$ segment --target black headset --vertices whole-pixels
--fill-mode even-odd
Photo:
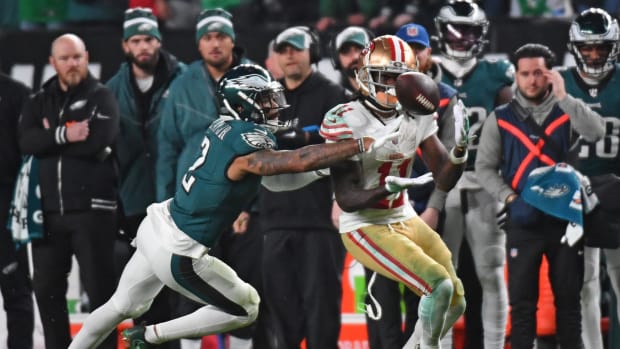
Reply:
[[[337,32],[333,35],[330,41],[329,45],[330,55],[329,54],[334,69],[339,70],[342,68],[340,63],[339,56],[338,48],[336,46],[336,40],[339,35],[343,32],[352,26],[348,26]],[[369,29],[362,27],[358,27],[363,29],[368,37],[369,42],[375,38],[375,34]],[[357,27],[359,26],[354,26]]]
[[[321,59],[321,53],[320,40],[318,34],[309,27],[307,26],[294,26],[286,29],[281,32],[276,37],[275,41],[279,35],[288,30],[292,29],[301,30],[309,36],[310,40],[309,48],[310,63],[314,64],[318,63]]]
[[[293,28],[301,29],[309,35],[311,42],[309,47],[310,59],[310,64],[314,64],[318,63],[321,59],[321,46],[319,36],[314,30],[307,26],[297,26]]]

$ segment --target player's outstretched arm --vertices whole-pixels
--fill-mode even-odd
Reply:
[[[233,181],[242,179],[248,173],[265,176],[287,173],[297,173],[326,168],[350,157],[363,152],[372,153],[389,141],[397,138],[399,133],[393,133],[385,136],[376,138],[369,137],[347,140],[335,143],[312,145],[289,151],[279,151],[268,149],[261,150],[244,156],[237,157],[228,168],[228,178]]]
[[[290,174],[282,174],[271,176],[263,176],[262,179],[261,184],[270,191],[276,192],[296,190],[306,186],[315,181],[329,176],[329,168],[320,170]]]
[[[289,151],[280,151],[268,149],[262,150],[243,156],[236,158],[229,167],[228,171],[228,175],[231,180],[239,180],[249,173],[263,176],[267,176],[288,173],[296,173],[319,169],[327,167],[337,162],[366,151],[374,141],[374,139],[365,137],[364,138],[338,143],[312,145]]]

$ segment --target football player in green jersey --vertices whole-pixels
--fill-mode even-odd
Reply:
[[[166,322],[143,326],[136,326],[123,332],[123,337],[131,348],[146,348],[150,343],[157,344],[180,338],[192,338],[228,331],[251,324],[257,318],[259,295],[253,287],[239,278],[231,268],[208,253],[223,232],[227,231],[244,206],[257,194],[263,176],[310,171],[325,168],[339,161],[364,152],[373,152],[397,134],[392,134],[379,138],[363,137],[339,143],[308,146],[291,151],[276,151],[276,141],[272,132],[280,126],[277,117],[280,110],[287,107],[282,86],[271,79],[267,70],[255,65],[239,65],[225,74],[218,84],[218,95],[223,115],[209,126],[195,160],[181,180],[181,185],[173,198],[150,206],[133,242],[137,249],[123,272],[116,291],[110,300],[90,314],[71,345],[71,349],[95,348],[123,319],[136,317],[148,309],[153,299],[165,285],[204,306],[189,314]]]
[[[570,27],[568,48],[578,65],[561,71],[565,84],[566,91],[573,96],[581,99],[604,118],[606,125],[606,135],[596,143],[581,142],[576,150],[578,158],[577,167],[584,175],[620,174],[619,148],[620,130],[620,75],[616,61],[620,47],[618,41],[620,37],[620,31],[617,21],[602,9],[591,8],[584,11],[575,18]],[[581,296],[582,322],[582,337],[586,349],[603,349],[600,323],[601,319],[599,269],[600,249],[586,246],[584,258],[586,265]],[[620,297],[620,249],[601,249],[605,254],[607,269],[616,298]]]
[[[475,137],[469,147],[469,158],[468,165],[456,186],[448,195],[445,207],[445,222],[443,232],[443,238],[453,254],[453,260],[456,266],[463,238],[467,241],[471,249],[476,272],[482,291],[482,308],[480,314],[475,305],[481,301],[470,298],[477,293],[468,291],[468,310],[466,314],[467,332],[469,338],[479,338],[476,332],[478,317],[482,317],[483,343],[472,342],[472,347],[483,347],[489,349],[498,349],[504,347],[508,305],[506,285],[504,279],[505,235],[499,231],[496,222],[496,201],[481,186],[475,177],[473,165],[475,161],[478,143]],[[514,79],[514,69],[508,60],[491,60],[478,58],[487,42],[485,38],[489,23],[484,12],[475,2],[455,0],[442,7],[435,19],[438,43],[442,56],[439,63],[442,73],[441,81],[455,88],[459,97],[468,109],[472,135],[479,135],[484,121],[495,106],[509,102],[512,98],[511,85]],[[463,281],[467,284],[468,279],[476,278],[463,275]],[[445,346],[450,343],[442,342]]]

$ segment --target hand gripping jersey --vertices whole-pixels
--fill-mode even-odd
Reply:
[[[577,148],[578,164],[575,164],[582,174],[589,175],[599,175],[609,173],[620,175],[620,163],[618,159],[620,147],[620,75],[617,64],[614,70],[596,86],[586,85],[578,75],[576,67],[564,70],[560,72],[565,81],[566,92],[574,97],[580,99],[604,118],[606,131],[604,138],[595,143],[588,143],[582,140]]]
[[[352,159],[361,162],[363,174],[362,184],[365,189],[376,188],[385,184],[385,178],[389,175],[404,177],[410,177],[414,153],[420,144],[427,138],[436,133],[438,128],[433,114],[413,118],[402,114],[395,118],[387,120],[377,118],[357,99],[356,101],[338,105],[329,111],[324,118],[320,132],[327,142],[337,142],[345,139],[361,137],[367,135],[376,137],[391,133],[399,130],[399,138],[394,150],[406,154],[405,158],[396,160],[376,160],[381,154],[360,154]],[[376,224],[387,224],[403,221],[416,215],[408,199],[407,190],[389,196],[379,202],[372,208],[364,209],[353,212],[342,212],[340,219],[340,233],[346,233],[365,226]]]
[[[212,247],[222,232],[229,228],[242,209],[257,193],[261,180],[261,176],[250,174],[246,175],[241,181],[233,182],[228,179],[227,172],[230,163],[237,157],[265,149],[276,148],[275,137],[261,126],[246,121],[216,119],[208,129],[202,142],[200,152],[192,165],[181,179],[181,185],[170,204],[170,213],[173,221],[180,230],[199,243],[208,247]]]
[[[486,118],[495,107],[495,99],[499,90],[505,86],[513,84],[514,79],[514,69],[510,62],[506,60],[492,60],[480,59],[472,70],[461,78],[458,78],[451,74],[447,69],[443,68],[441,81],[455,88],[458,92],[458,96],[463,102],[469,112],[470,134],[479,136],[468,146],[468,162],[466,171],[472,171],[476,156],[477,146],[480,136],[482,126]]]

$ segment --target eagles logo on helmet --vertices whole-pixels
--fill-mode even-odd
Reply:
[[[485,45],[489,42],[485,39],[488,29],[489,23],[484,12],[476,3],[465,0],[455,0],[442,7],[435,18],[435,25],[438,36],[433,38],[438,42],[439,48],[443,55],[455,60],[468,60],[476,57],[481,54]]]
[[[569,38],[568,49],[574,57],[580,71],[584,73],[589,77],[593,79],[599,79],[605,77],[609,71],[613,70],[620,48],[618,42],[620,38],[620,30],[616,19],[613,19],[608,13],[601,9],[597,8],[591,8],[580,13],[573,21],[569,30]],[[605,53],[591,58],[584,51],[595,50],[600,53]]]
[[[220,112],[224,115],[238,119],[264,125],[273,132],[285,125],[277,120],[279,111],[288,107],[283,91],[282,85],[277,81],[273,80],[267,70],[257,65],[251,64],[242,64],[231,69],[222,77],[217,86],[217,93],[220,106]]]

